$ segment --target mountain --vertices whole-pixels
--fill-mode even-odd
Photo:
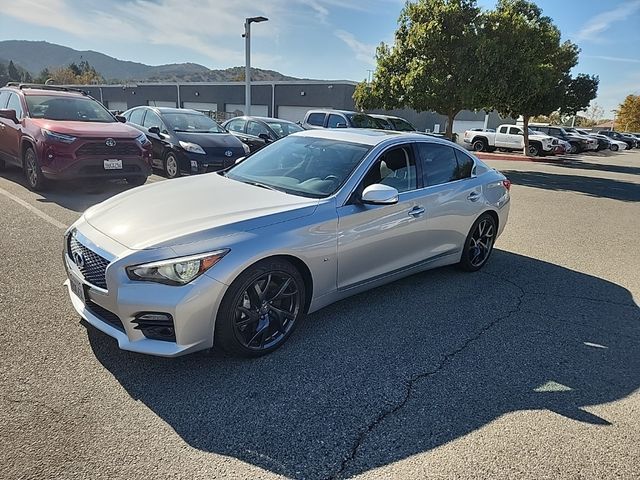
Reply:
[[[222,70],[212,70],[202,65],[191,63],[172,64],[152,66],[136,62],[120,60],[96,51],[80,51],[67,47],[42,41],[9,40],[0,42],[0,57],[6,65],[10,59],[15,64],[36,75],[45,68],[62,67],[85,60],[92,66],[108,81],[234,81],[244,79],[244,67],[234,67]],[[256,69],[252,69],[252,80],[295,80],[296,78],[287,76],[275,71]]]

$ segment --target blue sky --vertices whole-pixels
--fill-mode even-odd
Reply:
[[[253,27],[252,66],[278,70],[285,74],[309,78],[363,80],[375,64],[373,56],[377,43],[391,41],[404,0],[56,0],[0,0],[2,12],[0,19],[0,40],[13,39],[44,40],[82,50],[96,50],[118,58],[152,64],[194,62],[213,68],[224,68],[244,64],[243,19],[247,16],[265,15],[271,20]],[[545,13],[552,17],[566,38],[578,44],[582,50],[576,71],[599,75],[601,82],[597,101],[609,116],[628,93],[640,93],[640,0],[536,0]],[[478,0],[481,7],[490,8],[496,3],[492,0]]]

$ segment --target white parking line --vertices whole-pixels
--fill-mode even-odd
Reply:
[[[60,222],[37,208],[33,206],[9,192],[1,188],[0,189],[0,194],[12,200],[25,208],[50,224],[60,229],[65,230],[69,227],[68,226]]]

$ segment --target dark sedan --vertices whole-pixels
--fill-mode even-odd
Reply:
[[[122,113],[129,123],[145,133],[153,145],[153,166],[164,170],[167,177],[172,178],[182,175],[189,175],[219,170],[234,164],[237,159],[249,153],[249,148],[212,119],[202,113],[188,109],[145,107],[137,107]]]
[[[304,130],[299,125],[282,119],[266,117],[243,116],[231,119],[223,123],[224,128],[234,135],[241,141],[249,146],[251,152],[258,150],[266,145],[286,136]]]

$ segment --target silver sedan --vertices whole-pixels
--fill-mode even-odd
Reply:
[[[340,129],[306,131],[291,135],[257,152],[226,171],[156,183],[129,190],[87,210],[65,234],[64,263],[69,277],[66,283],[74,307],[86,321],[117,340],[121,349],[169,357],[218,346],[237,355],[254,356],[271,352],[285,342],[305,315],[343,298],[421,271],[455,263],[468,272],[480,269],[488,261],[495,241],[506,225],[510,202],[510,182],[500,173],[452,143],[423,135],[381,131]]]

